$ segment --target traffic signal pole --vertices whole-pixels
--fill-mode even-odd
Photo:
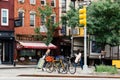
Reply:
[[[85,25],[84,28],[84,61],[83,70],[84,72],[88,72],[87,59],[87,35],[86,37],[87,33],[87,29]]]
[[[83,8],[79,10],[79,19],[80,17],[79,23],[84,25],[84,60],[83,71],[84,73],[88,73],[87,59],[87,27],[86,22],[87,24],[86,17],[86,7],[84,6]]]

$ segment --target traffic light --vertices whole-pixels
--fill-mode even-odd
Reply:
[[[83,9],[79,9],[79,24],[84,24],[82,25],[86,26],[86,7],[81,8]]]

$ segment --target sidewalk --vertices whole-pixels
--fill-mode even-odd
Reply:
[[[74,74],[70,74],[69,72],[66,74],[59,74],[56,70],[56,72],[49,73],[45,71],[39,70],[41,69],[36,69],[37,72],[36,72],[32,74],[33,73],[27,74],[22,74],[18,76],[27,76],[32,77],[30,76],[35,77],[69,77],[74,78],[72,77],[79,78],[120,78],[120,74],[115,74],[101,73],[95,73],[94,71],[94,67],[90,67],[92,68],[88,68],[88,72],[87,73],[82,70],[80,69],[82,68],[77,68],[77,72]]]
[[[37,66],[35,65],[17,65],[15,66],[7,64],[0,64],[0,69],[11,69],[24,68],[35,68]]]
[[[95,70],[94,67],[89,67],[87,71],[89,72],[84,72],[84,71],[80,69],[82,68],[77,68],[77,72],[74,74],[66,73],[68,74],[59,74],[56,70],[56,72],[49,73],[45,71],[43,71],[40,69],[36,69],[36,65],[16,65],[16,67],[15,67],[12,65],[5,65],[1,64],[0,67],[0,72],[1,70],[0,76],[10,76],[25,77],[79,77],[77,78],[81,77],[85,77],[98,78],[120,78],[120,71],[119,69],[119,74],[115,74],[101,73],[95,73],[94,70]],[[8,72],[9,70],[9,74]]]

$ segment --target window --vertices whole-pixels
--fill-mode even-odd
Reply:
[[[42,6],[46,5],[46,0],[41,0],[41,4]]]
[[[45,19],[42,15],[41,17],[41,24],[44,25],[45,23]]]
[[[34,28],[35,24],[35,14],[34,13],[30,13],[30,26],[33,26]]]
[[[18,17],[21,21],[22,27],[24,24],[24,11],[23,13],[22,11],[18,13]]]
[[[51,2],[51,6],[54,7],[56,7],[56,3],[55,0],[52,0]]]
[[[9,17],[8,13],[8,9],[1,9],[1,25],[6,26],[8,26],[8,17]]]
[[[24,3],[24,0],[18,0],[19,3]]]
[[[62,0],[62,13],[65,13],[66,11],[66,0]]]
[[[48,31],[45,25],[41,25],[43,26],[40,26],[40,32],[47,32]]]
[[[101,47],[99,46],[98,45],[96,41],[91,41],[91,49],[92,47],[91,52],[94,53],[101,53]]]
[[[36,4],[36,0],[30,0],[30,4]]]
[[[103,48],[99,45],[101,44],[95,41],[95,37],[96,36],[92,35],[90,37],[91,41],[90,42],[90,54],[100,54],[102,49]]]
[[[72,6],[73,4],[75,8],[75,1],[73,0],[71,0]]]
[[[20,50],[20,56],[35,56],[35,50],[28,50],[22,49],[24,50]]]
[[[66,35],[66,24],[62,24],[62,28],[61,33],[64,35]]]
[[[52,24],[54,24],[56,21],[56,17],[57,16],[53,15],[52,14],[51,19]]]

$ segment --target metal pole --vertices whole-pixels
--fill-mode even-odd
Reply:
[[[86,39],[87,31],[87,27],[85,25],[84,30],[84,62],[83,69],[84,73],[87,73],[88,72],[87,59],[87,48],[86,50],[87,46],[87,37]]]
[[[72,33],[71,40],[71,53],[70,57],[74,56],[73,55],[73,35]]]

